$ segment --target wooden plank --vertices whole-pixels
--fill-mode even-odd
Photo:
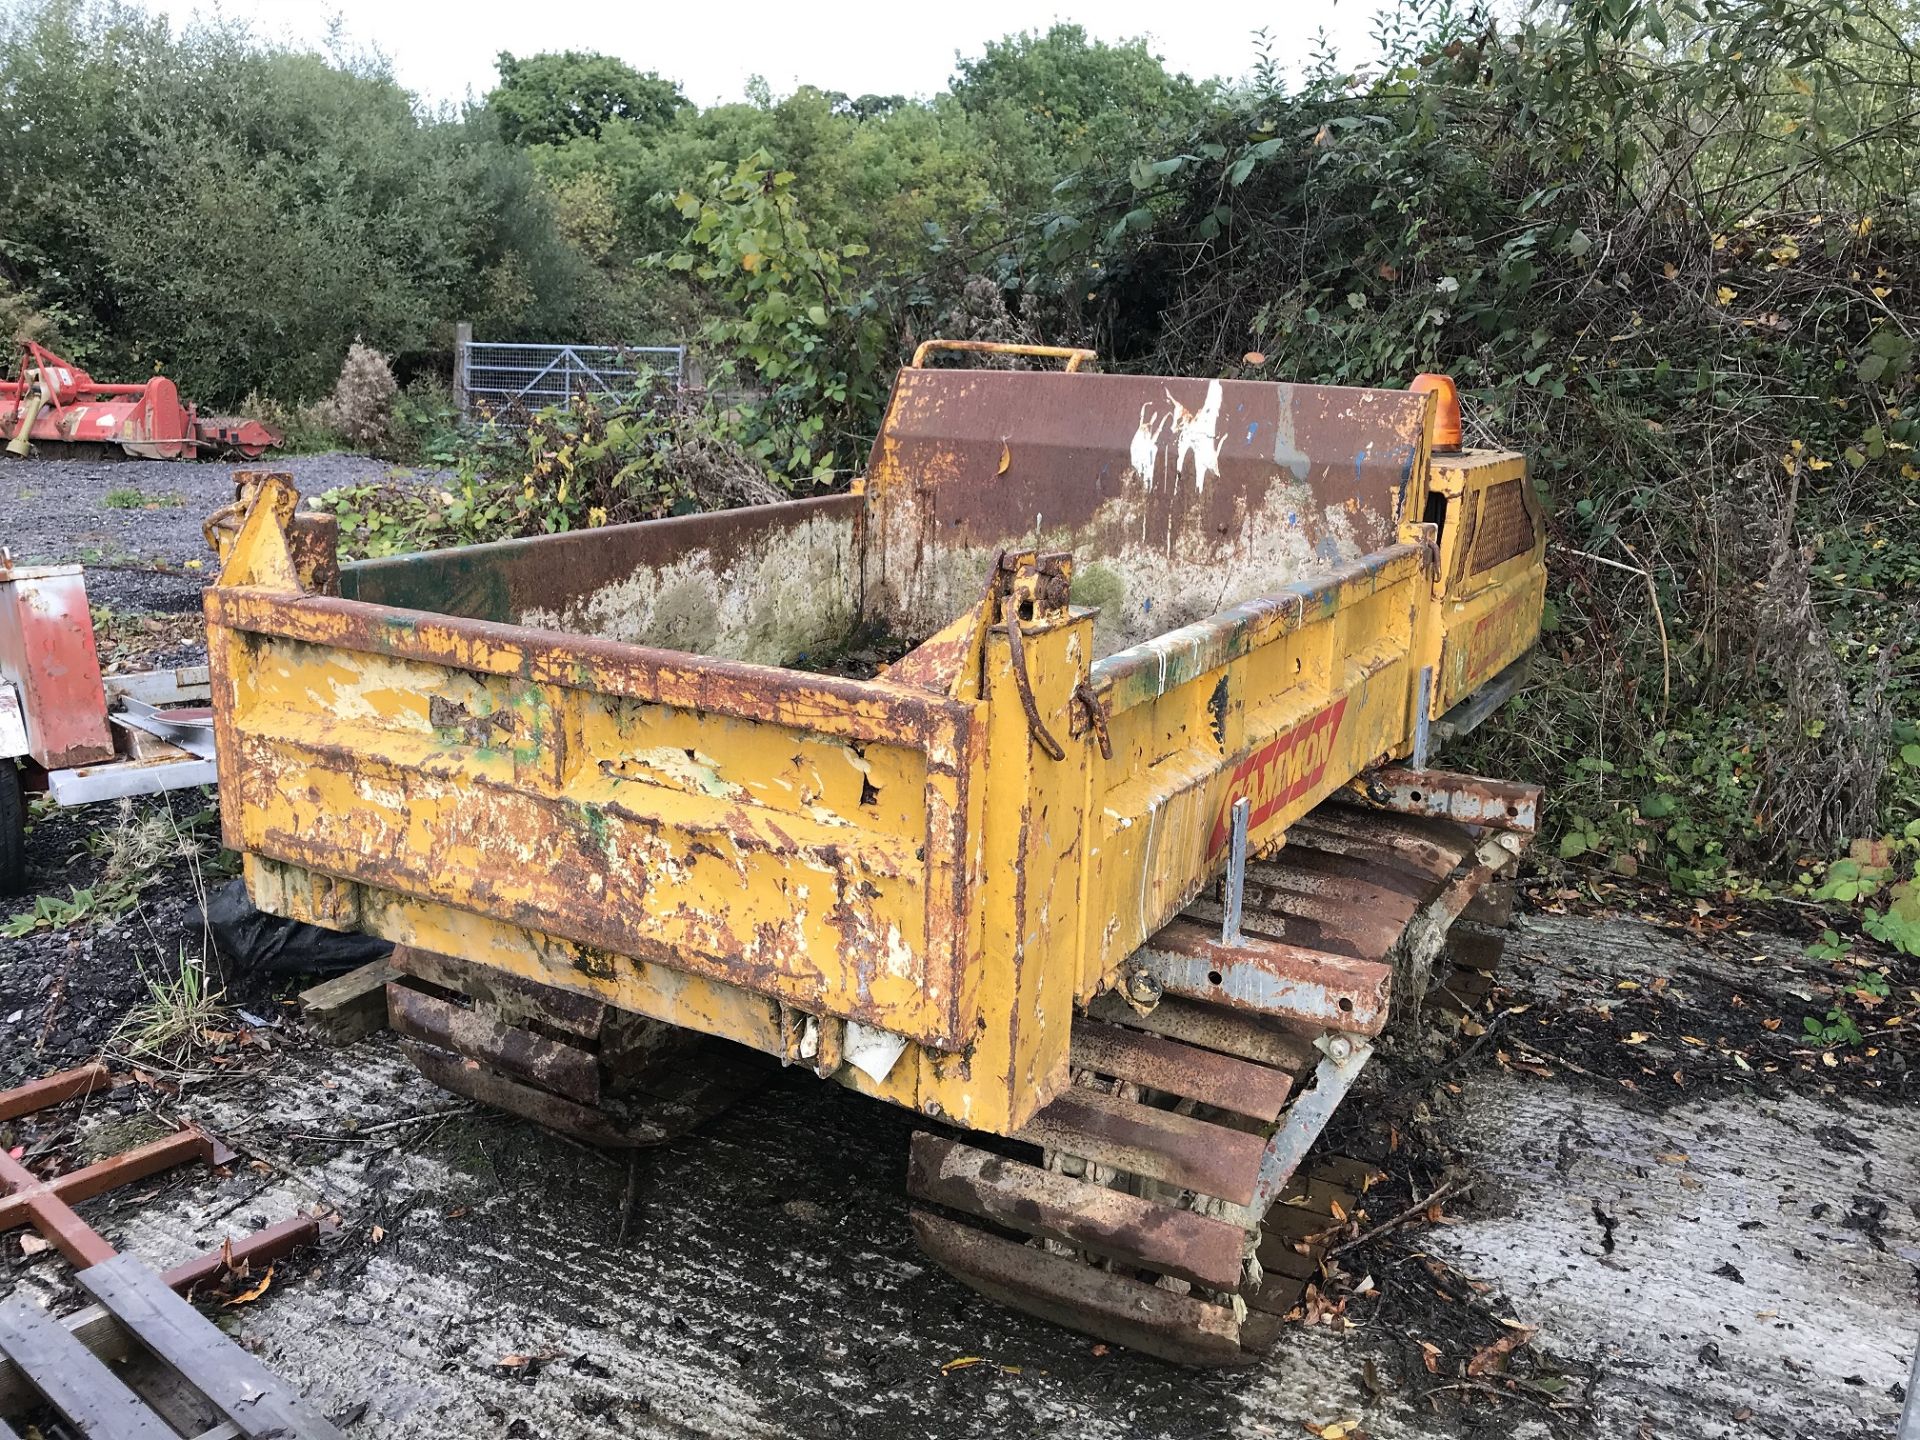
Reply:
[[[387,1027],[386,985],[400,975],[388,960],[375,961],[302,992],[298,1001],[303,1020],[331,1044],[344,1045]]]
[[[77,1281],[114,1314],[127,1331],[204,1395],[249,1440],[344,1440],[340,1432],[283,1380],[235,1344],[191,1306],[169,1290],[160,1276],[129,1255],[77,1272]]]
[[[125,1332],[103,1306],[93,1305],[61,1318],[59,1322],[78,1342],[95,1355],[107,1360],[123,1360],[130,1351],[130,1343]],[[39,1403],[39,1397],[20,1368],[10,1360],[0,1356],[0,1415],[15,1415],[25,1412]]]
[[[177,1440],[172,1431],[80,1341],[57,1321],[21,1298],[0,1307],[0,1351],[22,1371],[34,1390],[66,1420],[91,1440]]]

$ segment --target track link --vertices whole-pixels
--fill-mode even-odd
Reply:
[[[773,1062],[741,1047],[612,1010],[604,1005],[478,967],[445,955],[400,946],[390,962],[404,977],[387,985],[388,1021],[415,1067],[440,1087],[592,1144],[615,1149],[661,1145],[695,1129],[762,1086]]]
[[[914,1135],[908,1181],[915,1237],[929,1257],[974,1289],[1010,1307],[1178,1364],[1215,1367],[1252,1363],[1273,1344],[1374,1175],[1360,1162],[1308,1155],[1372,1053],[1369,1036],[1171,994],[1140,1010],[1108,991],[1076,1015],[1070,1060],[1073,1084],[1012,1137]],[[1457,1009],[1497,963],[1501,942],[1497,881],[1520,847],[1488,845],[1485,834],[1451,822],[1331,802],[1301,821],[1277,856],[1248,866],[1243,926],[1248,935],[1325,954],[1331,974],[1358,960],[1394,966],[1396,990],[1424,997],[1432,980],[1442,1007]],[[1463,913],[1484,921],[1453,955],[1446,936]],[[1222,906],[1206,899],[1189,908],[1184,922],[1219,923]]]

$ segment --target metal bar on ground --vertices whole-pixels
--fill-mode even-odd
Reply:
[[[1920,1440],[1920,1345],[1916,1345],[1915,1351],[1907,1385],[1905,1402],[1897,1440]]]
[[[155,793],[197,785],[218,784],[217,762],[211,759],[183,758],[142,761],[125,761],[48,772],[48,793],[57,805],[70,806]]]
[[[0,1150],[0,1233],[26,1223],[31,1225],[77,1267],[98,1263],[116,1252],[43,1182],[10,1156]]]
[[[224,1272],[244,1270],[258,1264],[270,1264],[313,1242],[319,1236],[320,1222],[315,1216],[293,1217],[224,1244],[165,1272],[161,1279],[171,1289],[182,1294],[221,1276]]]
[[[106,1066],[96,1063],[56,1074],[0,1093],[0,1121],[8,1121],[105,1088],[111,1081]]]

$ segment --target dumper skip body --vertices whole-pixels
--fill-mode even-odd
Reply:
[[[1037,1166],[926,1135],[914,1155],[922,1243],[965,1279],[1026,1308],[1180,1359],[1220,1362],[1253,1349],[1240,1288],[1259,1288],[1261,1221],[1386,1020],[1396,961],[1422,917],[1456,915],[1531,829],[1535,791],[1422,769],[1435,733],[1498,698],[1536,638],[1544,585],[1541,521],[1518,455],[1433,451],[1430,393],[917,365],[902,372],[863,484],[853,494],[333,567],[330,537],[279,479],[258,479],[207,603],[225,832],[263,909],[388,938],[499,982],[747,1046],[949,1125],[1032,1144]],[[1136,1253],[1155,1226],[1214,1260]],[[996,1244],[1068,1269],[1024,1279]],[[877,646],[900,657],[872,674],[837,673]],[[967,1231],[947,1210],[992,1222]]]

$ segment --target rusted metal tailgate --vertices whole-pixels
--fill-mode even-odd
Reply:
[[[248,584],[222,584],[207,594],[227,844],[250,855],[350,883],[335,905],[345,923],[382,933],[394,904],[432,906],[442,926],[470,926],[476,955],[501,924],[553,948],[586,981],[618,981],[650,966],[718,980],[775,1001],[884,1028],[938,1049],[964,1041],[979,929],[968,903],[969,858],[977,817],[969,777],[977,762],[974,706],[881,683],[850,681]],[[270,506],[257,506],[240,550],[272,552]]]

